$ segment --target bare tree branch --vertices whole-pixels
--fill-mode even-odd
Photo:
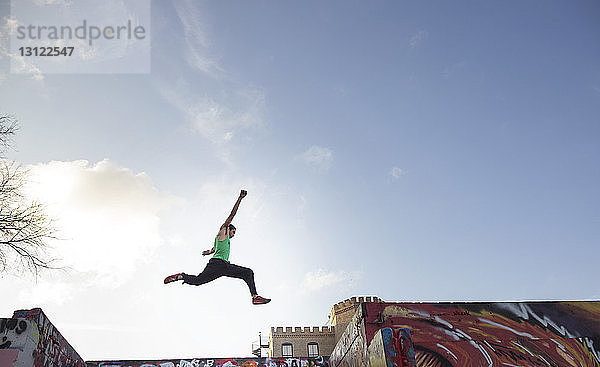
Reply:
[[[51,249],[49,241],[56,238],[56,227],[54,222],[46,213],[45,208],[41,203],[28,199],[24,192],[28,171],[15,162],[5,159],[0,156],[0,272],[26,270],[37,276],[39,271],[43,269],[59,269],[53,265],[57,261],[50,255]],[[18,127],[15,119],[6,115],[0,115],[0,154],[9,147],[13,136]]]
[[[17,121],[14,117],[7,115],[0,115],[0,157],[2,157],[3,152],[10,147],[13,140],[12,139],[18,129]]]

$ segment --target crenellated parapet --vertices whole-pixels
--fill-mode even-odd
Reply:
[[[312,327],[271,327],[269,339],[269,356],[274,357],[282,357],[284,354],[284,345],[287,352],[296,357],[310,356],[311,352],[311,347],[320,355],[329,355],[335,346],[335,335],[336,329],[332,326],[314,326]]]
[[[384,302],[378,297],[373,296],[373,297],[368,296],[366,297],[352,297],[336,304],[332,308],[329,317],[331,325],[335,325],[341,323],[346,323],[353,315],[356,308],[362,303],[377,303]]]
[[[312,336],[326,335],[324,336],[330,335],[335,333],[335,327],[331,326],[315,326],[311,327],[271,327],[271,335],[274,337],[285,337],[292,336],[296,337],[307,336],[314,337]]]
[[[302,356],[309,355],[309,347],[318,344],[318,355],[329,355],[334,348],[340,334],[344,331],[349,320],[354,314],[360,304],[365,303],[382,302],[381,298],[368,296],[369,297],[352,297],[336,304],[332,308],[329,323],[330,326],[304,327],[271,327],[269,342],[269,355],[279,357],[287,353],[291,353],[295,356]],[[284,354],[284,346],[286,350]]]
[[[356,305],[362,303],[381,302],[383,301],[379,298],[374,296],[372,297],[369,296],[365,297],[352,297],[336,304],[333,306],[333,310],[336,311],[342,311],[350,307],[355,307]]]

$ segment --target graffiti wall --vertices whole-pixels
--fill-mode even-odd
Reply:
[[[417,366],[600,366],[600,302],[579,302],[427,303],[365,303],[357,311],[354,321],[358,323],[359,334],[364,335],[365,343],[370,343],[378,330],[387,327],[409,329],[414,348]],[[352,347],[350,339],[339,342],[331,357],[332,366],[346,366],[341,356],[344,348],[349,351]],[[349,326],[346,332],[352,333]]]
[[[11,319],[0,319],[0,366],[29,367],[67,367],[84,367],[85,363],[49,320],[42,311],[38,309],[15,311]]]
[[[328,365],[328,357],[302,358],[270,358],[240,358],[194,359],[188,359],[145,361],[87,361],[87,367],[319,367]]]
[[[38,332],[37,327],[28,320],[15,318],[4,318],[0,320],[0,366],[29,366],[33,365],[33,357],[38,339]]]
[[[414,347],[409,330],[404,328],[382,328],[376,332],[374,337],[370,343],[367,352],[367,362],[366,366],[371,367],[385,367],[389,366],[404,367],[416,367]]]

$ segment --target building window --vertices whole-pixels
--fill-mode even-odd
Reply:
[[[312,342],[310,344],[309,342],[307,346],[308,350],[308,357],[318,357],[319,355],[318,343]]]
[[[291,343],[285,343],[283,344],[282,345],[282,357],[292,357],[293,355],[293,348]]]

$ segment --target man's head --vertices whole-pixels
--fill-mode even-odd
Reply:
[[[230,224],[229,224],[228,228],[229,232],[229,236],[230,238],[234,237],[236,231],[236,227],[234,225]]]

